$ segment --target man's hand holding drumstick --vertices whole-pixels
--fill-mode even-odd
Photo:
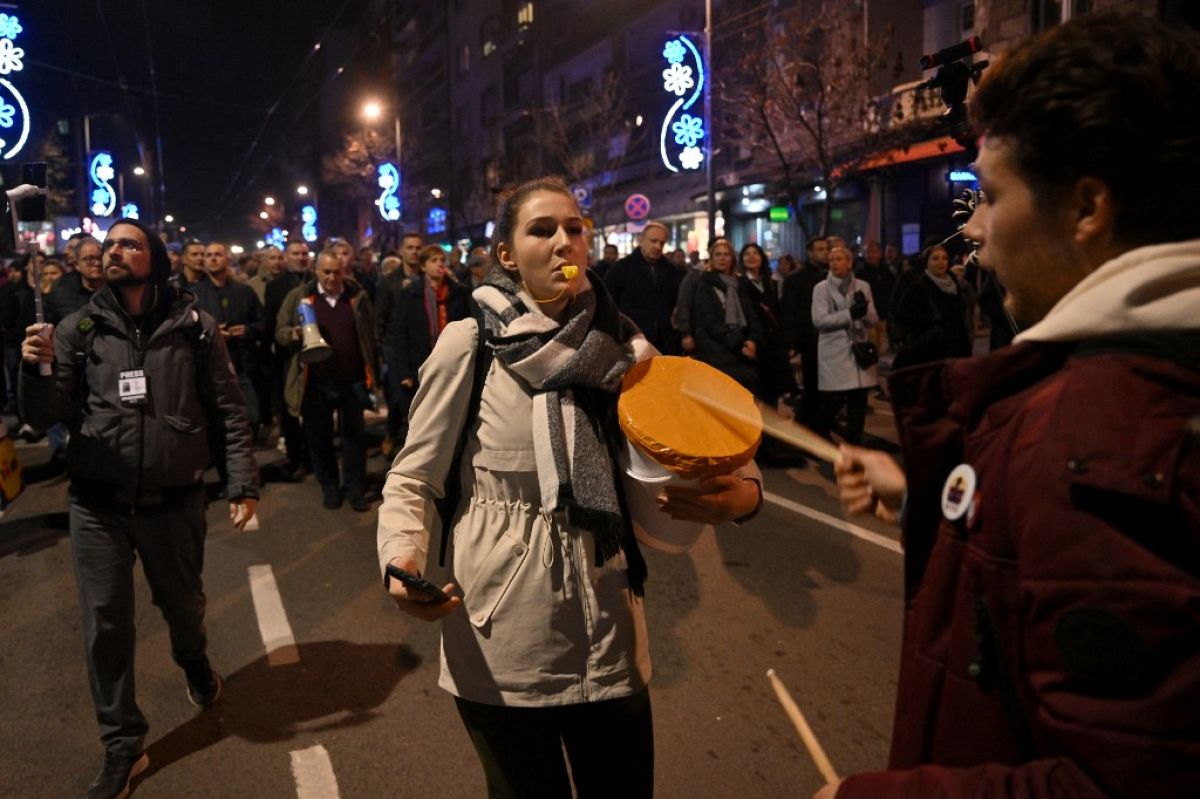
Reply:
[[[840,448],[840,456],[834,463],[840,500],[844,508],[851,514],[873,514],[886,522],[897,522],[907,488],[903,469],[885,452],[843,444]]]

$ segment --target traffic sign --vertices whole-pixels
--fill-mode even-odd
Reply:
[[[636,221],[644,220],[649,216],[651,205],[649,198],[645,194],[636,193],[629,196],[626,200],[624,206],[625,212],[629,219]]]
[[[592,193],[590,187],[585,184],[572,184],[571,191],[577,202],[581,210],[587,211],[591,209],[592,205]]]

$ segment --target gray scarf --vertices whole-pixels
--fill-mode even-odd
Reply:
[[[724,303],[725,320],[727,327],[732,330],[742,330],[748,326],[748,322],[742,308],[738,291],[738,279],[732,275],[719,274],[720,279],[724,286]]]
[[[957,284],[953,277],[947,275],[939,278],[926,271],[925,276],[937,286],[942,291],[951,295],[957,295],[958,291]]]
[[[634,557],[623,540],[625,527],[615,482],[619,478],[608,438],[615,423],[615,397],[625,373],[636,363],[635,349],[646,342],[634,324],[621,314],[600,284],[576,296],[560,323],[539,312],[531,311],[518,287],[503,269],[493,269],[472,295],[481,307],[494,355],[532,390],[534,450],[543,509],[564,513],[569,524],[593,531],[597,546],[597,558],[602,563],[626,548],[633,582]]]

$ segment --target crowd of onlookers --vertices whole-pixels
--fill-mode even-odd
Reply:
[[[985,314],[991,322],[994,347],[1012,338],[1013,330],[1001,307],[998,287],[971,264],[952,263],[948,248],[935,243],[918,254],[902,257],[895,246],[869,241],[857,252],[836,236],[809,238],[802,262],[784,252],[773,265],[763,248],[753,241],[738,247],[726,237],[713,240],[705,257],[678,249],[664,254],[669,230],[653,222],[644,229],[636,251],[618,260],[615,246],[605,247],[605,258],[594,265],[621,307],[662,353],[691,355],[728,374],[767,404],[797,412],[802,422],[828,437],[841,411],[847,414],[842,436],[855,444],[861,439],[870,391],[884,393],[879,376],[880,360],[892,368],[971,354],[976,329]]]
[[[938,244],[906,257],[894,246],[868,241],[858,251],[836,236],[809,238],[802,260],[784,252],[774,262],[758,243],[715,238],[705,253],[669,245],[666,225],[646,224],[633,251],[623,256],[612,243],[591,266],[618,304],[662,353],[692,356],[726,373],[764,401],[828,436],[844,411],[843,438],[860,441],[871,390],[882,394],[880,362],[894,369],[940,358],[970,354],[981,314],[991,320],[993,348],[1013,336],[996,287],[971,266],[951,262],[951,252]],[[411,232],[384,253],[331,237],[321,251],[340,272],[325,282],[353,297],[354,314],[340,320],[356,330],[334,343],[340,370],[317,363],[301,383],[299,304],[327,295],[308,245],[299,241],[236,256],[224,242],[191,240],[168,244],[176,285],[190,292],[219,323],[246,399],[248,415],[260,446],[278,441],[286,456],[277,466],[283,480],[299,480],[306,471],[316,471],[327,507],[338,507],[347,497],[357,509],[369,508],[364,478],[365,446],[361,418],[381,390],[389,412],[382,452],[390,457],[405,440],[407,412],[417,388],[419,369],[444,326],[471,313],[470,293],[492,266],[489,247],[447,251]],[[39,273],[46,321],[57,324],[103,286],[100,242],[79,233],[53,258],[34,251],[15,258],[0,277],[0,330],[4,343],[4,411],[21,419],[14,384],[25,327],[34,322],[34,275]],[[15,432],[30,439],[48,434],[53,458],[60,461],[67,434],[62,430],[37,431],[22,423]],[[339,419],[345,475],[333,460],[334,413]],[[301,425],[304,416],[324,421]]]

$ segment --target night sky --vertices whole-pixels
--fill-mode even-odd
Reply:
[[[84,113],[100,115],[92,118],[92,149],[111,148],[129,170],[135,157],[134,128],[144,146],[147,169],[153,165],[155,133],[149,57],[152,52],[156,71],[166,191],[165,212],[194,232],[248,239],[249,225],[267,192],[281,192],[317,178],[314,159],[294,157],[308,149],[316,132],[300,120],[312,119],[316,104],[310,101],[316,88],[324,84],[334,68],[327,49],[305,62],[314,45],[339,14],[338,27],[350,25],[360,2],[332,0],[19,0],[17,12],[25,29],[16,44],[26,49],[25,70],[17,75],[35,116],[34,139],[57,119],[70,119],[77,125]],[[295,75],[299,74],[263,133],[255,154],[229,189],[272,105]],[[306,104],[309,109],[301,119],[296,114]]]

